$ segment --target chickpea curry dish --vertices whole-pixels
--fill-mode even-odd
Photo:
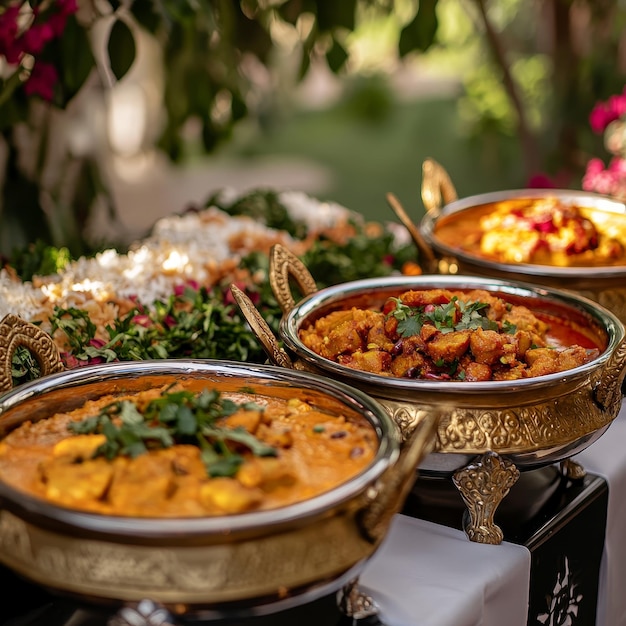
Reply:
[[[178,385],[119,396],[108,396],[86,402],[82,407],[34,422],[26,421],[0,441],[0,479],[7,484],[58,505],[94,513],[139,517],[192,517],[234,514],[280,507],[317,496],[352,478],[371,463],[379,446],[375,428],[363,417],[327,413],[298,398],[285,400],[245,391],[223,394],[216,390],[188,391]]]
[[[566,323],[532,311],[526,306],[509,302],[487,290],[453,291],[444,289],[409,290],[396,297],[388,297],[381,309],[356,307],[332,311],[300,329],[299,336],[304,345],[320,356],[352,369],[390,377],[455,381],[511,380],[539,376],[567,370],[584,364],[597,357],[600,351],[595,342]]]

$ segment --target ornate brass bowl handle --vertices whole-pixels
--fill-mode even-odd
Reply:
[[[444,205],[457,200],[458,196],[455,188],[446,170],[437,162],[433,158],[428,158],[423,162],[422,169],[422,188],[421,190],[422,200],[427,211],[430,212],[438,213]]]
[[[437,260],[432,249],[422,236],[418,228],[409,216],[400,202],[394,194],[388,193],[386,198],[389,205],[409,233],[418,250],[420,263],[428,273],[435,273],[437,266]]]
[[[51,336],[35,325],[9,313],[0,322],[0,393],[8,392],[13,387],[12,368],[12,361],[14,353],[19,346],[27,348],[34,356],[41,370],[41,376],[63,371],[64,369],[58,349]]]
[[[287,354],[280,346],[271,329],[256,308],[248,296],[240,289],[236,285],[232,284],[230,290],[244,317],[261,343],[271,363],[275,365],[293,369],[293,363]]]
[[[291,290],[289,278],[293,278],[305,297],[318,291],[315,281],[306,267],[295,254],[280,244],[275,244],[272,248],[270,254],[269,280],[274,294],[284,314],[288,313],[294,308],[295,303]]]

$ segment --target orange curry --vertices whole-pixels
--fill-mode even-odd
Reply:
[[[0,441],[0,480],[14,487],[59,505],[95,513],[141,517],[191,517],[224,515],[280,507],[319,495],[352,478],[371,462],[379,445],[375,429],[365,418],[358,420],[325,413],[298,399],[283,400],[241,392],[224,397],[208,390],[199,394],[171,388],[152,390],[125,396],[109,396],[85,403],[82,407],[32,423],[27,421]]]
[[[626,265],[626,214],[604,211],[565,203],[554,197],[540,198],[520,198],[477,206],[442,217],[437,221],[434,234],[437,239],[449,246],[477,256],[503,263],[526,263],[565,267],[572,266],[588,267]]]
[[[388,298],[381,310],[355,307],[333,311],[300,330],[300,340],[318,355],[353,369],[391,377],[453,381],[511,380],[539,376],[570,369],[583,364],[598,356],[599,348],[593,340],[564,323],[535,313],[524,305],[511,303],[485,290],[456,291],[444,289],[409,290],[396,297]]]

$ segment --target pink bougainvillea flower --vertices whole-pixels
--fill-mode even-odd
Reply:
[[[167,328],[171,328],[176,327],[177,323],[176,319],[172,316],[168,315],[164,317],[162,321],[163,325]]]
[[[57,0],[57,4],[60,12],[66,16],[78,12],[78,5],[77,0]]]
[[[605,168],[604,163],[599,159],[596,158],[589,161],[585,174],[582,181],[582,186],[584,190],[612,196],[619,198],[624,198],[626,193],[626,163],[624,159],[618,158],[612,159],[608,167]]]
[[[19,6],[13,5],[7,8],[4,13],[0,14],[0,56],[4,56],[8,65],[16,65],[20,63],[24,53],[20,39],[18,37],[18,26]]]
[[[49,22],[41,24],[34,24],[32,27],[25,31],[21,39],[23,42],[23,50],[29,54],[36,55],[40,53],[48,42],[55,38],[56,34]]]
[[[621,157],[615,157],[610,161],[607,169],[612,172],[619,175],[626,177],[626,159]]]
[[[589,122],[592,129],[595,133],[602,133],[610,123],[618,119],[622,116],[626,114],[626,86],[622,94],[611,96],[608,101],[597,103],[592,110],[589,117]]]
[[[48,63],[37,61],[34,66],[28,79],[24,85],[24,90],[27,96],[36,95],[47,101],[52,101],[54,94],[54,87],[58,80],[58,74],[56,68],[52,65]]]
[[[5,9],[3,13],[0,14],[0,55],[7,56],[7,52],[13,50],[14,48],[18,32],[18,25],[17,20],[19,13],[19,6],[15,5],[11,5]]]
[[[557,188],[554,182],[550,176],[544,173],[537,173],[530,177],[527,184],[528,188],[544,189]]]
[[[186,289],[191,289],[194,291],[198,291],[200,287],[198,282],[191,279],[182,284],[175,285],[174,290],[174,295],[177,297],[184,295]]]

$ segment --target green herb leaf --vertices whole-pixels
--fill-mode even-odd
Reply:
[[[398,298],[390,298],[396,302],[396,308],[389,314],[398,320],[397,332],[403,337],[413,336],[419,334],[424,324],[431,324],[441,332],[446,333],[463,330],[474,330],[479,328],[495,330],[499,329],[497,322],[489,319],[485,314],[489,304],[481,302],[460,300],[454,295],[448,303],[426,307],[422,306],[412,307],[405,304]]]
[[[67,428],[77,434],[104,434],[107,441],[96,450],[95,456],[103,456],[110,460],[118,456],[127,456],[133,458],[150,450],[167,448],[179,443],[192,443],[201,448],[201,456],[210,475],[232,476],[244,459],[228,447],[229,443],[246,446],[255,456],[276,456],[276,449],[261,441],[242,427],[232,429],[219,426],[216,422],[241,409],[262,410],[256,403],[249,402],[238,404],[227,398],[222,398],[218,390],[207,390],[197,394],[187,391],[162,392],[161,396],[150,401],[142,411],[130,400],[116,401],[102,408],[98,415],[90,416],[79,422],[71,422]]]

